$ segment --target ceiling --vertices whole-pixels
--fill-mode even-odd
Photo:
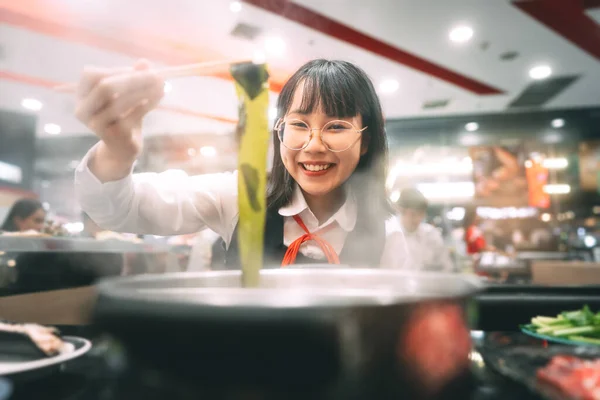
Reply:
[[[574,81],[539,107],[550,109],[600,105],[600,49],[600,34],[600,2],[593,0],[563,1],[559,0],[495,1],[467,0],[378,0],[374,2],[359,0],[243,0],[240,12],[231,12],[229,0],[198,1],[194,0],[0,0],[0,107],[23,111],[20,103],[23,98],[37,98],[45,105],[39,112],[38,134],[43,137],[46,122],[61,125],[63,136],[90,134],[72,115],[74,101],[72,96],[53,92],[54,84],[76,81],[83,67],[89,64],[112,66],[130,65],[140,57],[148,58],[157,66],[225,59],[248,59],[263,50],[266,37],[278,37],[285,43],[285,52],[279,56],[265,52],[272,72],[272,100],[287,77],[306,60],[318,57],[347,59],[356,62],[368,72],[377,86],[386,79],[398,80],[399,90],[381,96],[386,117],[395,118],[504,111],[532,82],[527,73],[532,66],[545,63],[553,69],[553,77],[574,77]],[[226,76],[175,79],[160,108],[147,117],[146,134],[230,134],[238,116],[233,84]],[[470,25],[475,32],[468,43],[456,44],[447,39],[449,31],[460,24]],[[231,32],[241,23],[257,29],[254,39],[232,36]],[[447,106],[423,110],[424,102],[446,100]],[[502,53],[515,52],[517,57],[508,61],[501,59]]]
[[[73,115],[74,97],[53,91],[55,85],[76,81],[85,65],[118,66],[131,65],[139,58],[149,59],[156,67],[219,60],[252,59],[262,52],[270,66],[272,106],[283,83],[304,62],[319,57],[351,60],[366,70],[378,88],[386,80],[398,81],[398,89],[391,93],[379,93],[387,119],[442,117],[460,121],[459,115],[499,113],[516,110],[551,110],[600,106],[600,0],[325,0],[242,0],[236,13],[231,0],[0,0],[0,108],[37,115],[38,154],[36,192],[66,216],[78,209],[72,198],[72,168],[96,139]],[[182,168],[193,174],[234,168],[236,160],[232,134],[238,114],[234,87],[229,77],[218,75],[173,80],[159,108],[146,117],[144,131],[149,138],[142,163],[146,169]],[[449,31],[460,25],[469,25],[474,33],[470,41],[459,44],[449,41]],[[529,70],[540,63],[552,67],[552,75],[547,81],[531,81]],[[42,101],[44,107],[36,112],[25,110],[20,103],[28,97]],[[201,147],[217,147],[219,157],[209,160],[200,154]],[[43,131],[47,123],[60,125],[62,134],[53,136]],[[285,49],[267,48],[266,41],[275,38],[275,44],[283,42]]]

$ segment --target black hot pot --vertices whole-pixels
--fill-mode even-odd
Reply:
[[[95,322],[119,340],[126,349],[129,363],[173,384],[194,395],[181,398],[271,399],[464,399],[469,383],[469,355],[471,347],[468,323],[469,298],[482,288],[477,278],[453,274],[346,268],[333,269],[310,266],[305,268],[265,269],[261,271],[261,287],[256,289],[240,288],[240,271],[226,271],[112,278],[100,283]]]

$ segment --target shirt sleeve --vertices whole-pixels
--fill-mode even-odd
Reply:
[[[182,171],[172,170],[160,173],[131,174],[121,180],[103,183],[98,180],[88,167],[88,160],[95,150],[93,147],[84,158],[75,172],[75,195],[83,210],[103,229],[140,234],[173,235],[194,233],[208,227],[229,242],[238,216],[237,201],[237,172],[190,176]]]
[[[431,236],[430,241],[431,249],[434,255],[434,259],[441,267],[443,272],[454,272],[454,265],[451,258],[450,253],[444,242],[443,238],[441,234],[438,230],[434,228],[431,232]]]
[[[386,222],[386,241],[381,259],[381,265],[383,268],[402,269],[409,269],[413,268],[411,264],[408,250],[404,234],[393,224]]]

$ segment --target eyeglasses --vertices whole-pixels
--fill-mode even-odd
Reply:
[[[367,128],[357,129],[351,122],[340,120],[334,120],[327,123],[321,128],[312,128],[305,122],[301,120],[295,119],[288,120],[280,119],[275,126],[280,142],[287,148],[291,150],[301,150],[307,147],[313,137],[313,131],[319,131],[321,140],[327,149],[333,152],[341,152],[350,148],[360,139],[361,135]]]

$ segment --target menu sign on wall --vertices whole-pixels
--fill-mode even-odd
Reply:
[[[528,204],[527,182],[524,165],[525,155],[522,144],[511,146],[483,146],[471,147],[469,151],[473,165],[473,177],[475,185],[475,197],[480,205],[503,206],[523,206]]]
[[[528,185],[528,189],[529,205],[533,207],[546,208],[550,208],[550,195],[544,191],[544,186],[548,183],[549,173],[548,169],[544,167],[541,160],[528,160],[526,163],[526,174]]]
[[[580,185],[582,190],[589,191],[596,191],[600,192],[600,141],[592,141],[580,143],[579,154]]]

